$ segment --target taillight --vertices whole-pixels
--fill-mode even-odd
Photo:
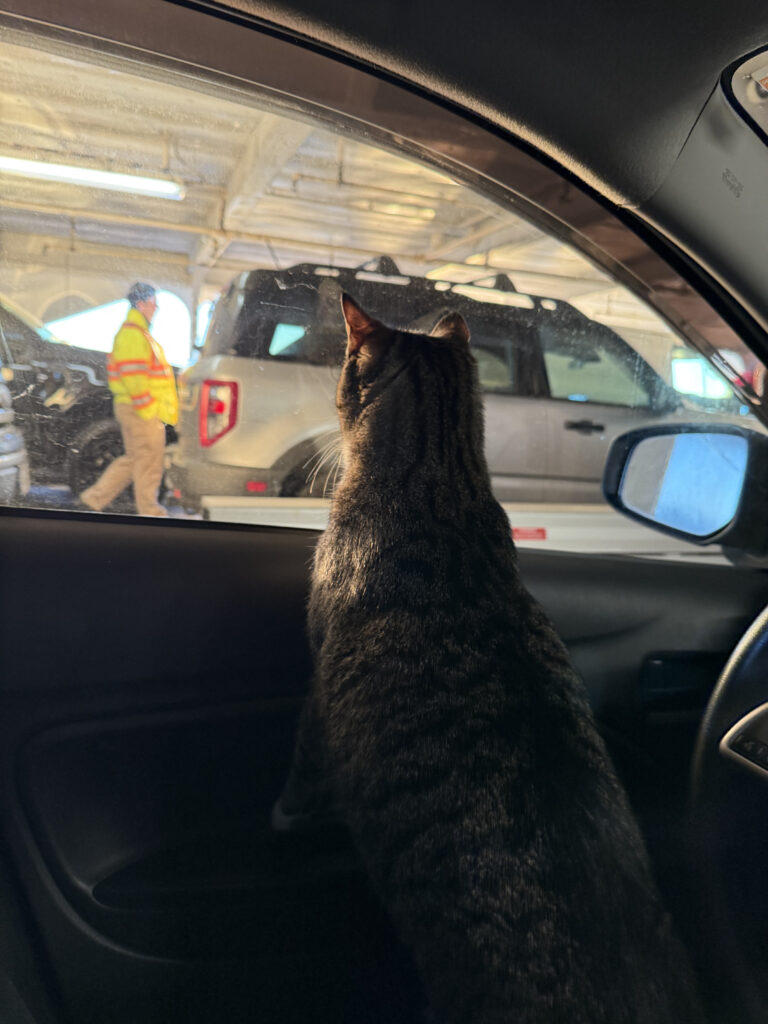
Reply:
[[[232,429],[236,422],[238,399],[238,385],[234,382],[207,380],[202,383],[199,408],[199,436],[200,444],[205,447],[210,446]]]

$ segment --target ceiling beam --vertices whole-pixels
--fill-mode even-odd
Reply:
[[[222,203],[219,227],[224,234],[215,237],[209,234],[199,240],[192,257],[192,264],[198,268],[213,266],[223,257],[231,241],[227,232],[237,229],[237,222],[254,209],[254,204],[262,197],[274,178],[314,129],[310,126],[265,113],[251,134],[229,178]]]
[[[222,221],[223,229],[234,229],[244,213],[249,213],[276,176],[314,130],[312,126],[266,113],[260,120],[249,138],[242,154],[234,168],[227,185]]]

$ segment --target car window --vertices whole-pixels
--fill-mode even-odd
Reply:
[[[300,355],[302,347],[300,342],[306,335],[306,325],[279,322],[274,329],[268,346],[268,355],[274,357],[278,356],[296,358]]]
[[[523,323],[516,323],[513,317],[504,318],[499,322],[495,322],[486,308],[483,318],[473,316],[470,338],[470,345],[478,367],[478,377],[481,388],[486,391],[502,391],[515,393],[518,375],[516,368],[520,363],[526,362],[525,346],[528,334]],[[423,316],[417,317],[406,325],[409,330],[428,333],[437,322],[452,307],[444,306],[431,310]]]
[[[39,342],[44,336],[22,320],[7,308],[0,305],[0,329],[2,337],[5,358],[12,363],[27,363],[35,359],[42,353],[43,347]]]
[[[651,388],[644,378],[651,378],[652,372],[637,353],[615,341],[612,345],[599,335],[577,330],[561,330],[545,324],[539,331],[551,398],[581,403],[600,403],[637,408],[649,407],[653,404]]]
[[[501,346],[493,348],[487,346],[473,345],[473,352],[477,363],[479,383],[484,390],[498,390],[513,391],[513,382],[509,354],[506,348]]]
[[[584,547],[585,521],[593,549],[633,551],[658,552],[664,538],[618,518],[603,502],[600,477],[611,442],[624,431],[674,418],[758,424],[748,400],[762,386],[763,367],[731,331],[718,352],[680,317],[675,328],[629,286],[623,267],[514,190],[469,173],[443,156],[377,126],[377,112],[356,120],[256,81],[213,79],[119,51],[46,38],[37,31],[7,32],[0,43],[3,97],[16,112],[8,141],[25,158],[24,173],[3,171],[3,253],[0,280],[3,373],[29,453],[30,486],[14,500],[30,506],[322,527],[340,470],[334,393],[346,343],[339,298],[346,291],[371,314],[401,330],[429,331],[445,312],[460,312],[468,323],[484,401],[486,454],[495,492],[524,537],[555,547]],[[151,487],[124,468],[132,431],[154,431],[156,454]]]

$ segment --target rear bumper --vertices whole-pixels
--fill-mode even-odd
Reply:
[[[185,506],[200,509],[201,497],[214,495],[258,497],[279,496],[284,474],[271,469],[232,466],[198,460],[186,463],[178,447],[171,447],[166,456],[165,485]]]

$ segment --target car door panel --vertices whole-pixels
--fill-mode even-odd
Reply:
[[[548,396],[541,401],[547,422],[548,450],[551,454],[551,492],[547,500],[602,502],[602,476],[610,444],[620,434],[644,424],[651,423],[672,412],[677,401],[669,386],[636,351],[613,331],[596,321],[563,317],[539,324],[538,337],[548,383]]]
[[[71,1020],[84,1021],[329,1020],[411,1021],[420,1000],[409,964],[371,893],[343,830],[331,826],[309,837],[272,835],[268,816],[290,762],[293,728],[311,668],[303,621],[314,533],[42,513],[0,515],[3,614],[0,624],[0,767],[5,795],[0,825]],[[643,707],[649,659],[676,656],[685,676],[688,652],[711,652],[707,686],[713,684],[718,665],[768,595],[768,580],[760,573],[732,568],[522,551],[522,575],[553,616],[585,677],[609,744],[640,808],[658,806],[658,792],[648,792],[648,760],[688,757],[698,708]]]
[[[611,443],[619,434],[654,421],[660,418],[647,409],[608,405],[602,403],[547,399],[541,399],[540,403],[546,424],[547,450],[550,454],[551,474],[547,482],[547,501],[602,502],[602,473]]]
[[[486,455],[494,494],[500,501],[515,502],[534,502],[544,500],[548,491],[549,453],[546,414],[539,399],[486,391],[483,396],[485,423]]]

